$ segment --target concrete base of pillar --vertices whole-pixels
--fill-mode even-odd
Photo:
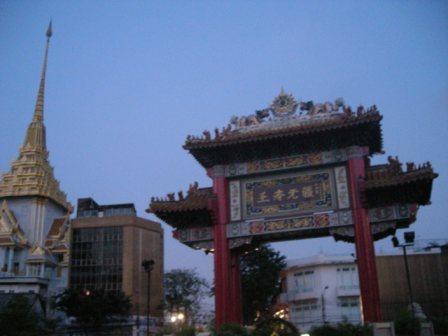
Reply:
[[[435,335],[433,326],[431,322],[423,322],[421,323],[420,336],[433,336]]]
[[[372,323],[373,331],[373,335],[376,336],[395,336],[394,322],[381,322],[379,323]]]

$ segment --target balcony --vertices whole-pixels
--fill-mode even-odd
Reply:
[[[37,276],[27,276],[21,273],[17,274],[12,273],[8,272],[0,272],[0,284],[31,284],[35,283],[36,284],[47,285],[49,284],[49,280],[48,278],[44,278]]]
[[[296,290],[291,290],[286,293],[282,293],[280,297],[281,302],[301,301],[302,300],[317,299],[320,297],[320,293],[319,295],[316,290],[312,290],[304,292],[300,292]],[[287,300],[285,301],[282,300]]]
[[[338,286],[336,290],[337,290],[336,294],[338,297],[353,296],[359,296],[360,294],[360,290],[358,285],[351,285],[349,286]]]

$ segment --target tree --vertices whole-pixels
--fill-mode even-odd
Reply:
[[[206,280],[200,277],[194,269],[174,269],[164,274],[164,280],[165,300],[167,307],[170,311],[183,311],[186,316],[186,320],[190,319],[193,323],[194,322],[199,311],[201,301],[209,292],[209,285]]]
[[[37,336],[43,334],[45,325],[43,317],[38,315],[33,308],[33,305],[25,295],[21,294],[15,294],[13,298],[0,310],[0,327],[1,335],[6,336]]]
[[[117,319],[122,319],[128,316],[131,306],[130,298],[120,291],[119,293],[111,292],[107,292],[103,290],[84,290],[66,289],[63,293],[57,296],[56,301],[56,309],[63,311],[67,316],[74,317],[79,325],[85,330],[90,328],[94,329],[99,328],[105,323]]]
[[[246,254],[241,257],[241,272],[243,308],[243,319],[245,324],[252,324],[256,318],[258,314],[263,315],[267,314],[275,302],[274,301],[281,291],[280,282],[280,271],[286,266],[285,257],[273,249],[268,245],[263,245],[257,249]]]

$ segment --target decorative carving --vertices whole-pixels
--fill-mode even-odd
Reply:
[[[5,199],[2,203],[0,211],[0,246],[4,245],[8,246],[13,245],[23,246],[27,244],[27,240],[24,233],[21,228],[16,218],[13,213],[9,208]]]
[[[179,201],[180,199],[181,201],[185,199],[184,198],[183,191],[179,191],[178,194]]]
[[[275,98],[270,107],[275,117],[283,117],[291,115],[295,113],[299,104],[298,103],[292,95],[293,94],[286,94],[282,89],[279,95]]]
[[[232,116],[229,124],[220,131],[219,128],[215,128],[213,140],[209,131],[204,131],[202,137],[197,137],[190,135],[187,136],[186,143],[208,141],[219,140],[224,139],[234,132],[243,132],[247,130],[257,129],[261,127],[282,127],[287,125],[294,125],[307,124],[311,121],[332,118],[348,118],[354,116],[351,107],[346,105],[343,98],[338,98],[333,102],[315,103],[312,101],[305,101],[297,102],[291,94],[286,94],[282,89],[279,95],[273,101],[269,107],[255,111],[255,113],[245,116]],[[360,116],[365,114],[378,113],[377,107],[374,105],[366,110],[361,104],[356,111],[356,116]],[[300,112],[296,113],[298,107]],[[287,121],[291,119],[291,124]],[[286,120],[286,123],[281,120]]]
[[[197,181],[193,182],[195,183],[189,185],[188,195],[193,194],[198,191],[199,185]]]
[[[401,167],[402,165],[397,156],[395,158],[391,156],[388,156],[389,168],[388,166],[389,172],[391,172],[393,174],[397,174],[402,172],[402,168]]]

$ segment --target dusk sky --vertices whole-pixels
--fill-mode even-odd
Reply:
[[[45,44],[45,33],[49,20],[53,19],[53,34],[49,54],[45,107],[45,120],[50,161],[55,168],[55,175],[74,206],[77,198],[92,196],[100,204],[134,202],[141,217],[157,219],[145,213],[151,197],[188,188],[190,182],[199,181],[200,186],[211,186],[204,170],[182,147],[186,136],[226,125],[232,115],[247,115],[270,104],[282,87],[300,100],[331,101],[341,96],[352,106],[376,104],[384,117],[382,122],[385,154],[373,157],[373,164],[386,162],[387,155],[398,155],[401,161],[431,162],[439,176],[434,182],[432,205],[420,208],[417,222],[409,228],[415,231],[417,239],[448,238],[448,147],[448,1],[113,1],[3,1],[0,6],[0,172],[9,171],[10,162],[16,158],[34,109]],[[171,238],[171,228],[165,224],[165,269],[196,267],[201,275],[212,281],[212,257],[190,249]],[[290,259],[304,257],[318,253],[353,253],[353,245],[334,242],[333,237],[272,244]],[[389,237],[376,243],[377,250],[392,250]]]

